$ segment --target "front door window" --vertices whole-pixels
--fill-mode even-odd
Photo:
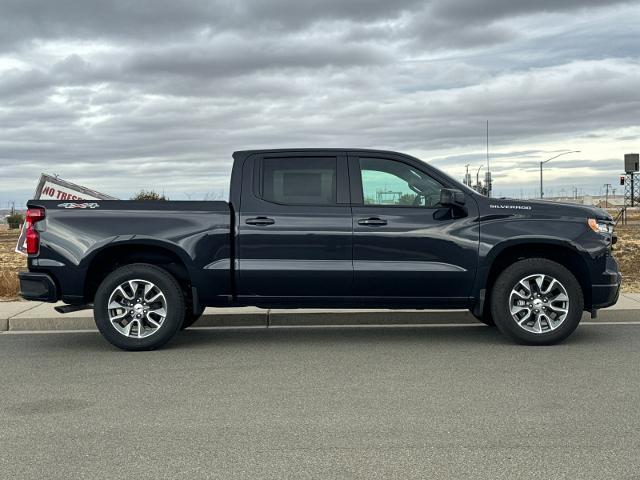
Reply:
[[[436,208],[440,200],[440,192],[443,186],[427,175],[402,162],[371,158],[359,158],[362,183],[364,205],[395,206],[408,206],[428,208]]]

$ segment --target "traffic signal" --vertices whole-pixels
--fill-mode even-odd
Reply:
[[[620,185],[623,186],[625,185],[625,177],[626,176],[622,175],[620,177]]]

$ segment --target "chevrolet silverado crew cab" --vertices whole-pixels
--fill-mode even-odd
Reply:
[[[21,294],[27,300],[68,303],[68,310],[92,305],[97,328],[111,344],[126,350],[157,349],[198,318],[206,306],[248,306],[288,308],[411,308],[468,309],[479,319],[520,343],[541,345],[559,342],[575,331],[584,311],[594,312],[617,302],[621,276],[611,250],[615,239],[612,219],[605,211],[591,207],[538,201],[486,198],[434,168],[410,156],[386,151],[337,149],[235,151],[229,201],[28,201],[27,223],[28,272],[20,273]]]

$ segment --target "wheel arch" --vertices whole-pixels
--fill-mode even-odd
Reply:
[[[545,242],[535,241],[522,241],[494,248],[486,258],[484,273],[484,280],[481,284],[484,291],[482,311],[489,307],[489,302],[493,286],[500,273],[508,266],[520,260],[531,258],[544,258],[558,263],[568,269],[576,278],[581,288],[584,299],[584,305],[586,310],[590,309],[592,304],[589,271],[586,261],[580,252],[568,242],[549,241]]]
[[[109,244],[94,252],[87,260],[84,290],[84,298],[87,303],[92,303],[98,287],[102,280],[110,273],[120,267],[135,263],[147,263],[163,269],[175,277],[187,296],[191,294],[191,276],[185,259],[172,247],[161,243],[119,242]]]

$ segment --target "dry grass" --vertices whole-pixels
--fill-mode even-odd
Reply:
[[[640,208],[635,207],[633,208],[628,208],[626,212],[626,221],[634,223],[640,221]],[[609,208],[607,211],[612,217],[617,218],[617,217],[621,210],[620,208],[614,209]]]
[[[619,226],[615,229],[618,236],[618,242],[614,249],[614,255],[619,262],[621,271],[623,276],[622,292],[640,292],[640,225],[636,224],[634,225]]]
[[[640,293],[640,224],[633,224],[625,226],[620,226],[616,229],[619,239],[614,251],[624,277],[622,288],[624,292],[633,292]],[[18,230],[8,230],[6,225],[0,225],[0,301],[15,300],[19,299],[18,295],[19,287],[17,272],[26,269],[26,257],[15,253],[14,250],[19,232]]]
[[[17,276],[18,271],[26,269],[26,257],[14,252],[20,230],[9,230],[6,225],[0,225],[0,301],[5,300],[14,300],[18,299],[19,284]]]

